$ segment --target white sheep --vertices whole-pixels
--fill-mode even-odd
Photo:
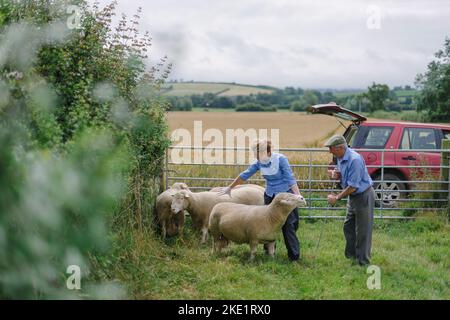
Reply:
[[[159,195],[157,196],[155,210],[156,208],[156,214],[157,222],[161,228],[161,233],[163,240],[167,235],[172,236],[177,234],[182,235],[184,223],[184,213],[176,215],[173,214],[171,208],[172,200],[172,196],[176,191],[181,190],[189,190],[188,186],[184,183],[175,183],[168,189]]]
[[[208,228],[209,218],[212,208],[217,204],[223,202],[230,202],[253,205],[264,205],[264,188],[259,186],[246,184],[234,189],[231,192],[231,197],[228,195],[223,195],[221,196],[216,192],[211,191],[199,192],[194,193],[189,190],[179,190],[173,194],[172,206],[171,206],[173,214],[181,214],[185,210],[190,214],[194,228],[202,231],[201,244],[205,243],[208,237]]]
[[[213,238],[213,252],[218,251],[220,254],[221,249],[227,245],[229,240],[239,244],[248,243],[251,249],[250,260],[253,260],[259,243],[269,243],[268,252],[272,257],[274,253],[276,236],[281,230],[288,216],[294,208],[306,205],[305,199],[300,195],[296,195],[289,193],[279,193],[269,205],[260,206],[231,203],[218,203],[212,210],[209,222],[209,230]]]

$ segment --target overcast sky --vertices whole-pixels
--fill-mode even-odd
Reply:
[[[424,72],[434,53],[443,47],[445,37],[450,35],[450,0],[386,0],[382,1],[354,0],[330,0],[326,1],[308,0],[140,0],[119,0],[118,11],[131,16],[139,6],[143,8],[141,29],[149,31],[153,38],[153,45],[150,55],[153,60],[166,55],[174,65],[170,78],[199,81],[232,82],[269,85],[281,87],[288,86],[308,88],[365,88],[373,82],[386,83],[391,86],[413,84],[416,74]],[[100,0],[101,5],[108,4],[108,0]]]

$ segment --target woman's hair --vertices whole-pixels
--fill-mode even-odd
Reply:
[[[258,152],[265,150],[268,154],[271,153],[271,149],[272,145],[271,141],[266,139],[259,139],[253,142],[252,148],[253,152],[257,155],[260,153]]]

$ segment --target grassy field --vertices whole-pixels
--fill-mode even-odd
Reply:
[[[269,94],[273,92],[273,90],[265,87],[254,86],[228,83],[194,82],[193,83],[185,82],[183,83],[167,83],[164,87],[166,96],[167,95],[181,96],[188,95],[210,93],[218,94],[220,96],[232,96],[247,95],[261,93],[265,93]]]
[[[415,96],[420,92],[416,90],[396,90],[395,92],[397,96],[397,97],[401,98],[402,97]]]
[[[450,299],[450,229],[448,224],[436,219],[409,222],[376,221],[373,236],[372,264],[381,268],[381,290],[369,290],[366,285],[369,275],[365,268],[357,265],[343,256],[344,240],[341,221],[300,222],[298,234],[301,244],[301,260],[297,263],[289,263],[281,236],[278,240],[275,258],[266,257],[260,245],[254,262],[249,262],[249,245],[231,245],[220,255],[212,255],[210,245],[199,245],[199,236],[191,231],[188,225],[185,229],[184,239],[169,239],[164,242],[151,233],[144,234],[140,233],[128,234],[114,240],[115,260],[97,260],[97,272],[91,276],[95,278],[115,280],[126,283],[130,298],[143,299]],[[318,251],[316,247],[322,227],[323,233]]]

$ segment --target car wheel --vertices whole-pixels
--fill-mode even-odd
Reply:
[[[406,198],[405,192],[401,192],[406,189],[406,184],[398,181],[402,181],[397,175],[389,173],[385,173],[384,176],[384,182],[380,182],[381,178],[381,175],[376,176],[374,180],[375,198],[375,205],[378,207],[390,208],[397,207],[400,203],[398,200]]]

